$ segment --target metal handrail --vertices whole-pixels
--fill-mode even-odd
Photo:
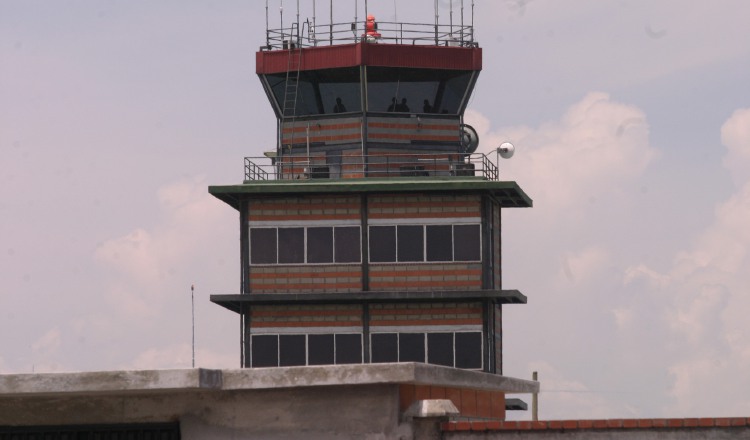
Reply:
[[[499,175],[497,166],[483,153],[447,153],[382,153],[367,155],[356,155],[326,156],[284,155],[272,157],[270,164],[259,164],[258,161],[268,161],[268,157],[245,157],[245,181],[274,180],[300,180],[368,178],[407,177],[482,177],[487,180],[498,180]]]
[[[350,22],[342,23],[309,25],[308,32],[299,32],[295,24],[288,27],[266,30],[266,45],[261,50],[273,50],[314,47],[318,46],[354,43],[365,41],[376,43],[443,46],[475,47],[479,45],[474,41],[474,31],[472,26],[466,25],[462,26],[458,25],[394,22],[378,22],[377,37],[373,36],[368,38],[365,22]]]

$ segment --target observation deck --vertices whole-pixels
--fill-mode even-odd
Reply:
[[[271,163],[264,164],[257,158],[245,158],[245,181],[418,177],[478,177],[497,181],[497,167],[483,155],[475,153],[478,143],[476,132],[463,123],[463,115],[482,66],[482,52],[474,38],[472,26],[392,22],[377,22],[369,15],[367,21],[318,25],[310,20],[283,28],[266,30],[266,42],[256,54],[256,71],[277,118],[277,140],[275,150],[266,154]]]

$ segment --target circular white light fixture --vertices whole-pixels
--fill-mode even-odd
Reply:
[[[510,158],[514,155],[515,149],[514,145],[512,143],[508,142],[504,142],[498,147],[497,151],[500,156],[505,159],[509,159]]]

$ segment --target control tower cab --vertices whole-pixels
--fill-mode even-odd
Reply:
[[[268,30],[266,43],[256,55],[256,69],[278,121],[278,137],[275,151],[267,153],[274,159],[273,168],[261,167],[253,160],[248,163],[251,178],[264,178],[264,170],[278,179],[327,179],[377,177],[473,175],[475,171],[493,173],[479,156],[472,156],[477,145],[476,132],[463,125],[463,115],[482,66],[482,50],[474,40],[472,26],[379,22],[369,13],[365,22],[313,26],[308,22],[293,25],[289,28]]]

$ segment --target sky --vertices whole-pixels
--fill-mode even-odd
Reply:
[[[740,0],[703,2],[623,0],[476,0],[476,38],[483,50],[483,69],[465,118],[480,134],[480,151],[492,155],[502,141],[516,145],[516,156],[500,163],[501,179],[517,181],[535,202],[532,209],[506,209],[503,214],[503,287],[524,292],[529,304],[504,307],[504,375],[524,378],[540,372],[540,418],[750,416],[750,227],[750,3]],[[265,41],[265,2],[244,0],[0,0],[0,373],[14,373],[191,367],[191,288],[194,284],[196,365],[209,368],[239,367],[239,318],[209,301],[210,294],[239,294],[239,225],[237,212],[208,194],[207,185],[241,183],[244,158],[275,148],[275,119],[255,73],[254,54]],[[433,22],[433,0],[381,2],[370,0],[368,10],[382,20]],[[460,0],[439,0],[440,22],[459,15]],[[353,20],[354,2],[336,2],[335,21]],[[279,0],[270,2],[271,22],[279,21]],[[302,17],[311,15],[311,0],[302,0]],[[285,2],[285,19],[294,14],[294,2]],[[328,15],[327,1],[320,1],[317,14]],[[511,413],[511,419],[528,419],[529,413]]]

